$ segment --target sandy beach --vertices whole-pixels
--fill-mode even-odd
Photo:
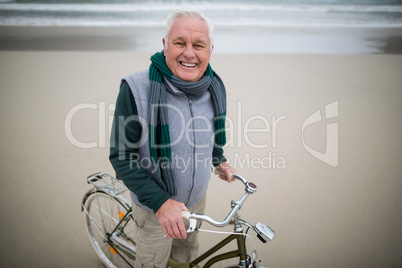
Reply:
[[[212,66],[225,82],[228,94],[228,143],[225,154],[239,173],[257,185],[259,190],[250,197],[240,212],[241,216],[252,223],[264,222],[277,232],[273,241],[263,245],[250,231],[256,245],[263,265],[273,267],[402,267],[401,247],[402,241],[401,162],[402,154],[400,117],[402,113],[402,55],[391,54],[327,55],[312,54],[220,53],[218,49],[212,58]],[[0,54],[0,122],[1,126],[0,151],[1,188],[0,192],[1,230],[0,256],[3,267],[102,267],[87,237],[80,208],[83,195],[91,187],[86,184],[86,176],[98,171],[114,172],[108,160],[109,126],[121,77],[132,72],[148,68],[151,53],[127,51],[118,46],[112,51],[108,49],[72,49],[68,52],[62,49],[19,49],[3,48]],[[208,191],[207,214],[220,220],[225,217],[232,199],[239,199],[244,187],[238,182],[229,185],[213,176]],[[221,235],[201,233],[201,251],[220,239]],[[314,114],[322,116],[313,123],[308,120]]]

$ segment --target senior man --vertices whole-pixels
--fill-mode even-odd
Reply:
[[[226,162],[222,147],[226,141],[225,135],[226,93],[224,85],[219,77],[212,69],[209,63],[213,48],[212,37],[213,27],[210,21],[197,11],[177,11],[168,16],[166,33],[163,39],[163,52],[158,52],[151,57],[151,64],[148,70],[133,73],[123,78],[116,104],[111,140],[110,159],[118,177],[122,179],[130,191],[134,203],[133,210],[136,226],[135,237],[137,245],[136,267],[166,267],[169,256],[176,261],[185,262],[197,257],[198,244],[196,233],[186,233],[186,228],[181,217],[182,210],[203,213],[205,208],[205,196],[210,176],[211,165],[225,174],[219,177],[229,182],[233,181],[231,174],[235,172]]]

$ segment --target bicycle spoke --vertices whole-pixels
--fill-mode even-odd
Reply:
[[[135,255],[135,244],[130,237],[134,229],[134,221],[131,220],[126,216],[127,221],[120,222],[122,217],[127,213],[128,209],[118,200],[102,192],[96,192],[89,196],[84,206],[86,225],[90,239],[95,250],[104,263],[109,267],[133,267]],[[124,240],[119,241],[115,239],[111,239],[112,236],[119,237]],[[114,234],[111,233],[115,230],[119,231]],[[121,227],[116,228],[121,223]],[[120,246],[118,243],[124,243]],[[126,246],[123,245],[125,242]]]

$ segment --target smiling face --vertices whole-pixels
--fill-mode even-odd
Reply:
[[[205,21],[200,19],[185,17],[178,17],[173,23],[169,33],[167,43],[163,38],[164,52],[167,66],[173,74],[184,81],[195,82],[199,80],[205,72],[210,60],[212,49],[209,37],[208,27]]]

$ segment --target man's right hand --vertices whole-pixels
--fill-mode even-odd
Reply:
[[[172,199],[168,199],[159,209],[156,213],[158,219],[163,231],[168,239],[184,239],[188,236],[181,216],[181,211],[189,211],[183,203],[176,201]]]

